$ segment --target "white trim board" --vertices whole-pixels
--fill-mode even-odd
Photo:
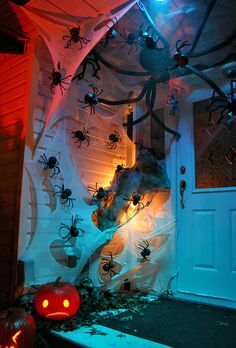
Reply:
[[[217,307],[229,308],[230,309],[236,310],[236,302],[234,302],[228,299],[220,299],[220,298],[204,296],[196,294],[187,293],[178,291],[179,292],[174,293],[172,299],[198,303],[209,305]]]
[[[142,348],[171,348],[171,347],[152,341],[148,340],[125,333],[100,325],[94,325],[90,327],[81,327],[72,331],[67,332],[59,331],[51,331],[51,334],[78,345],[79,347],[88,348],[105,348],[125,348],[129,347]],[[102,333],[107,335],[102,335],[96,334],[92,335],[88,332],[92,329],[95,329]]]

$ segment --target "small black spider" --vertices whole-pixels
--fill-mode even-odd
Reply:
[[[189,58],[181,52],[181,49],[186,46],[190,46],[190,43],[187,41],[178,40],[176,43],[176,50],[173,55],[172,58],[176,63],[175,66],[166,69],[171,70],[177,69],[180,67],[184,68],[188,63],[189,62]]]
[[[123,164],[119,165],[121,164],[117,165],[116,170],[116,171],[114,172],[119,173],[124,170],[124,165]]]
[[[84,101],[80,101],[78,98],[78,101],[82,103],[86,104],[88,105],[82,108],[84,109],[90,106],[90,115],[95,114],[95,110],[94,105],[98,104],[99,101],[98,96],[103,92],[102,88],[99,92],[98,88],[91,84],[89,85],[92,89],[92,91],[88,91],[84,97]]]
[[[140,201],[144,198],[144,195],[142,194],[138,194],[134,192],[133,191],[131,198],[127,196],[125,196],[127,197],[122,199],[133,203],[134,206],[137,206],[137,211],[138,211],[143,208],[144,208],[144,204]]]
[[[138,263],[139,262],[143,262],[141,263],[148,261],[149,261],[151,260],[146,257],[149,256],[151,254],[151,250],[149,248],[149,242],[144,240],[143,239],[144,246],[140,244],[138,244],[138,247],[141,251],[140,255],[141,253],[142,258],[137,258]]]
[[[124,38],[124,44],[119,48],[121,49],[126,46],[130,46],[130,48],[128,54],[129,56],[133,50],[134,48],[136,53],[138,47],[137,42],[136,42],[139,36],[139,32],[132,32],[127,35],[125,29],[123,29],[123,33],[119,33],[123,40]]]
[[[78,143],[78,146],[77,146],[79,149],[82,144],[82,142],[86,141],[87,143],[87,147],[89,146],[90,142],[90,136],[89,138],[88,133],[89,133],[85,128],[84,126],[83,131],[79,130],[75,131],[72,132],[73,136],[71,137],[75,139],[75,141],[73,142]]]
[[[71,77],[71,75],[67,75],[66,77],[62,78],[62,74],[58,71],[55,71],[55,67],[51,73],[51,76],[49,76],[49,79],[52,80],[50,87],[51,92],[54,93],[55,93],[55,87],[59,85],[60,86],[61,94],[62,96],[63,94],[63,90],[67,90],[64,85],[68,85],[71,84],[65,81],[65,80]],[[57,67],[60,71],[60,63],[58,63]]]
[[[83,48],[83,43],[86,44],[91,41],[81,36],[80,35],[80,26],[78,23],[78,27],[71,27],[73,28],[67,27],[70,35],[65,35],[63,36],[63,40],[69,39],[64,47],[67,48],[69,48],[70,47],[72,43],[79,43],[80,45],[79,51],[80,50]]]
[[[122,141],[121,140],[121,139],[119,134],[115,129],[113,134],[112,132],[109,136],[109,141],[105,141],[106,143],[106,147],[109,149],[115,149],[117,147],[117,143]]]
[[[103,47],[107,47],[110,41],[111,40],[112,40],[116,37],[117,33],[118,26],[118,22],[116,18],[114,18],[109,21],[112,21],[113,25],[111,28],[106,24],[106,25],[109,29],[105,36],[101,39],[100,44],[104,45],[103,46]],[[109,22],[108,20],[107,24]]]
[[[98,188],[96,182],[96,187],[94,188],[90,186],[88,186],[88,191],[94,192],[93,193],[93,198],[100,202],[100,201],[104,201],[107,200],[108,197],[110,192],[113,190],[109,189],[109,187],[104,187],[106,188],[100,187]]]
[[[52,177],[60,173],[59,163],[56,157],[52,156],[47,159],[46,155],[44,154],[39,157],[43,160],[38,160],[38,162],[43,164],[45,169],[50,168],[48,169],[53,169],[53,174],[49,176]]]
[[[72,193],[71,189],[67,188],[66,189],[63,183],[62,186],[56,185],[54,186],[57,187],[61,190],[56,192],[52,195],[60,194],[60,198],[65,201],[62,202],[62,204],[63,204],[68,207],[70,207],[70,205],[73,209],[74,205],[73,202],[75,199],[69,197],[73,194]],[[69,203],[66,205],[67,201]]]
[[[82,234],[86,232],[83,229],[76,226],[78,222],[79,221],[83,221],[83,219],[80,219],[77,217],[74,218],[72,214],[72,221],[71,226],[69,226],[63,223],[61,223],[61,227],[59,229],[59,234],[61,238],[67,242],[73,237],[78,237],[81,231]],[[63,235],[62,230],[65,229],[69,231],[66,235]]]
[[[113,261],[112,253],[110,252],[108,252],[110,259],[104,258],[102,258],[101,264],[103,265],[102,267],[105,272],[105,273],[102,274],[105,275],[109,274],[111,278],[114,275],[119,274],[112,269],[116,266],[115,265]]]
[[[158,48],[157,45],[159,41],[159,40],[158,36],[156,39],[155,37],[157,34],[156,30],[151,26],[147,27],[145,30],[144,25],[143,23],[140,28],[140,34],[139,38],[142,44],[143,43],[147,49],[152,50],[156,49],[157,50],[161,50],[161,48]]]
[[[235,116],[236,116],[236,96],[235,98],[236,90],[236,80],[231,80],[230,83],[230,93],[228,94],[216,95],[217,92],[214,89],[212,96],[209,100],[209,104],[207,108],[207,111],[209,111],[209,122],[213,121],[212,120],[212,112],[220,111],[220,116],[216,123],[220,124],[224,117],[225,113],[227,114],[227,120],[225,125],[227,126],[227,122],[229,123],[233,121]]]

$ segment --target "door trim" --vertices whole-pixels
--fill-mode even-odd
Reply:
[[[204,296],[196,294],[189,293],[185,292],[177,291],[177,292],[173,294],[173,298],[177,300],[181,300],[193,302],[200,303],[208,305],[216,306],[221,307],[235,309],[236,311],[236,302],[226,298],[220,298],[208,296]]]

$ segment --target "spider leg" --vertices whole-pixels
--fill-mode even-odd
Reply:
[[[54,166],[54,172],[56,168],[57,172],[55,172],[56,175],[60,173],[61,172],[59,167],[57,166],[58,165]]]
[[[63,46],[66,48],[69,48],[71,46],[72,42],[72,38],[70,39],[69,39],[67,43],[65,43],[67,44]],[[68,35],[68,37],[69,37],[69,36]]]
[[[110,271],[110,275],[111,274],[115,275],[119,273],[117,272],[115,272],[115,271],[111,269]],[[111,276],[112,278],[112,275]]]
[[[87,135],[86,137],[87,144],[87,148],[90,144],[90,139]]]
[[[137,261],[142,263],[146,261],[144,258],[140,259],[142,258],[137,258]]]
[[[44,164],[45,167],[44,168],[45,170],[48,166],[48,164],[44,161],[38,160],[38,162]]]
[[[59,87],[60,85],[61,95],[63,95],[63,89],[61,83],[60,82]]]
[[[67,236],[69,236],[69,239],[68,237],[66,241],[65,239],[66,244],[72,237],[72,236],[69,232]]]
[[[81,234],[85,233],[85,230],[81,228],[79,228],[77,229],[83,233]]]
[[[137,211],[138,211],[144,208],[145,207],[143,203],[142,202],[138,202],[138,204]]]
[[[83,43],[88,44],[86,43],[90,42],[90,40],[83,37],[79,37]]]
[[[216,123],[219,124],[221,123],[224,117],[224,113],[226,109],[224,108],[221,112],[221,114],[219,118]]]
[[[50,90],[54,95],[55,91],[55,87],[53,83],[52,83],[50,87]]]
[[[82,41],[80,37],[79,36],[79,41],[78,41],[80,46],[79,49],[80,50],[82,50],[83,46],[82,45]]]
[[[64,40],[71,37],[70,35],[65,35],[61,38]]]

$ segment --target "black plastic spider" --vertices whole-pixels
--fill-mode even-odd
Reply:
[[[74,205],[73,202],[75,199],[69,197],[73,194],[72,193],[71,189],[67,188],[66,189],[63,183],[62,186],[56,185],[54,186],[57,187],[61,190],[56,192],[52,195],[60,194],[60,198],[65,201],[62,202],[62,204],[63,204],[68,207],[70,207],[70,205],[73,209]],[[67,201],[69,203],[66,205]]]
[[[88,191],[94,192],[93,193],[93,198],[100,202],[101,201],[106,201],[108,197],[110,192],[113,191],[108,187],[104,187],[106,188],[100,187],[98,188],[97,184],[96,182],[96,187],[94,188],[90,186],[88,186]]]
[[[176,62],[175,66],[167,68],[168,70],[172,70],[177,69],[180,67],[184,67],[188,64],[189,60],[189,59],[186,55],[182,54],[181,50],[183,47],[190,46],[190,43],[187,41],[178,40],[176,43],[176,50],[172,57],[172,59]]]
[[[49,79],[52,80],[50,87],[51,92],[54,93],[55,93],[55,87],[59,85],[60,86],[61,94],[62,96],[63,94],[63,90],[67,90],[64,85],[68,85],[71,84],[65,81],[65,80],[71,77],[71,75],[67,75],[66,77],[62,78],[62,76],[60,72],[59,71],[55,71],[55,67],[51,73],[51,76],[49,76]],[[58,63],[57,66],[58,70],[60,70],[60,63]]]
[[[236,85],[236,80],[231,80],[230,83],[230,91],[229,95],[223,94],[219,96],[216,96],[216,91],[213,92],[212,96],[209,101],[209,104],[207,108],[207,111],[209,111],[209,122],[211,122],[212,118],[212,112],[218,111],[219,109],[221,114],[220,117],[216,123],[219,124],[222,120],[224,116],[225,111],[227,111],[228,115],[228,121],[236,115],[236,100],[235,95],[236,91],[235,89]]]
[[[118,26],[118,22],[116,18],[114,18],[110,20],[113,24],[114,25],[110,28],[108,25],[109,21],[107,21],[106,25],[109,29],[105,36],[100,40],[100,44],[104,46],[102,47],[107,47],[109,43],[109,41],[114,39],[116,37]]]
[[[116,170],[116,171],[114,172],[119,173],[124,170],[124,165],[123,164],[119,165],[121,164],[117,165]]]
[[[103,266],[102,267],[105,272],[105,273],[102,274],[105,275],[109,274],[111,278],[114,275],[119,274],[112,269],[116,266],[115,265],[114,262],[112,261],[114,261],[112,255],[112,253],[110,252],[108,252],[110,258],[109,260],[105,258],[104,259],[103,257],[101,262]]]
[[[90,115],[95,114],[95,110],[94,105],[98,104],[99,101],[98,96],[103,92],[102,88],[99,92],[98,88],[93,85],[89,85],[92,89],[92,91],[88,91],[84,97],[84,101],[80,101],[78,98],[78,101],[82,103],[86,104],[88,105],[82,108],[84,109],[90,106]]]
[[[105,141],[106,145],[106,146],[109,150],[114,149],[117,147],[117,143],[122,141],[121,140],[119,133],[118,133],[115,129],[113,134],[112,132],[109,136],[109,141]]]
[[[92,77],[96,77],[97,79],[101,79],[100,78],[97,74],[101,69],[99,64],[98,55],[96,51],[95,50],[91,50],[87,56],[84,59],[80,65],[81,67],[82,65],[82,71],[76,75],[72,78],[72,81],[78,78],[78,80],[82,80],[84,77],[87,67],[90,64],[92,66],[93,72]]]
[[[137,258],[138,263],[139,262],[143,262],[141,263],[148,261],[149,261],[151,260],[146,257],[149,256],[151,254],[151,250],[149,248],[149,242],[144,240],[143,239],[144,246],[140,244],[138,244],[138,247],[141,251],[140,255],[141,253],[142,258]]]
[[[83,47],[83,43],[86,44],[91,41],[81,36],[80,35],[80,26],[78,23],[78,27],[71,27],[73,28],[67,27],[70,35],[65,35],[63,36],[63,40],[69,39],[64,47],[67,48],[69,48],[70,47],[72,43],[78,43],[79,41],[80,46],[79,50],[81,50]]]
[[[134,206],[137,206],[137,211],[138,211],[144,208],[144,204],[140,201],[144,198],[144,195],[142,194],[138,194],[134,192],[133,191],[131,198],[127,196],[125,196],[127,197],[122,199],[133,203]]]
[[[139,36],[139,32],[132,32],[127,35],[125,29],[123,29],[123,33],[119,33],[123,40],[124,38],[124,44],[119,48],[121,49],[126,46],[129,45],[130,47],[128,54],[129,56],[133,50],[134,48],[136,53],[138,47],[137,42],[137,40]]]
[[[50,168],[48,169],[53,169],[53,174],[49,176],[52,177],[54,177],[52,176],[57,175],[60,173],[59,163],[56,157],[52,156],[47,159],[46,155],[44,154],[39,157],[43,160],[38,160],[38,162],[43,164],[45,169]]]
[[[139,39],[142,45],[144,44],[147,49],[152,50],[162,50],[162,48],[158,48],[157,45],[159,41],[159,37],[157,37],[157,33],[153,26],[150,26],[145,29],[143,23],[140,28],[139,37]]]
[[[89,130],[88,132],[84,126],[83,131],[79,130],[75,131],[72,132],[73,136],[71,137],[75,139],[75,141],[73,142],[78,143],[78,146],[76,147],[80,148],[80,147],[85,140],[87,143],[87,147],[88,147],[90,143],[90,139],[89,134],[88,136]]]
[[[83,229],[76,226],[79,221],[83,221],[83,219],[79,219],[76,215],[75,219],[72,214],[72,221],[71,226],[69,226],[63,223],[61,223],[61,227],[59,229],[59,234],[62,239],[66,242],[68,242],[72,237],[76,237],[80,236],[80,231],[82,234],[86,232]],[[62,234],[63,229],[70,231],[65,235]]]

